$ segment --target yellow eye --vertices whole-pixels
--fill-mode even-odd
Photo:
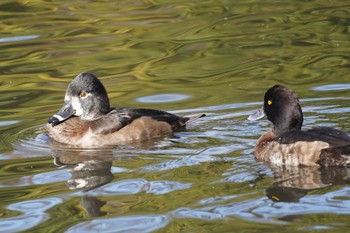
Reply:
[[[271,99],[270,101],[269,99],[267,102],[268,105],[271,105],[272,103]]]
[[[84,90],[80,95],[81,98],[85,98],[87,95],[87,94]]]

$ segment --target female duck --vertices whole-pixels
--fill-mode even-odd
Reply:
[[[99,147],[105,145],[112,145],[125,144],[137,140],[145,140],[166,135],[176,130],[186,126],[187,123],[204,116],[204,114],[191,117],[182,117],[162,111],[149,109],[115,108],[110,108],[108,95],[103,85],[92,73],[80,73],[68,86],[65,96],[65,102],[62,108],[48,120],[47,129],[47,134],[53,139],[58,142],[80,147]]]
[[[273,124],[273,128],[268,131],[260,137],[255,146],[255,156],[258,160],[270,162],[274,164],[298,166],[301,165],[310,166],[314,165],[335,166],[350,166],[350,137],[341,131],[328,127],[320,127],[311,129],[306,131],[302,131],[303,115],[297,96],[293,91],[286,87],[278,85],[276,85],[267,90],[264,99],[263,110],[249,116],[248,120],[254,120],[259,119],[266,115],[268,119]]]

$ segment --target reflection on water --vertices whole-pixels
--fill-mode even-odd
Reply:
[[[350,5],[345,1],[199,1],[10,1],[0,2],[1,29],[0,93],[0,231],[9,232],[29,231],[34,232],[217,232],[309,232],[322,231],[347,232],[349,228],[350,205],[349,168],[290,168],[269,166],[255,161],[252,151],[257,138],[271,126],[268,121],[250,122],[245,119],[260,105],[266,89],[276,83],[285,85],[298,92],[305,114],[305,127],[330,126],[349,132],[349,25]],[[186,130],[164,139],[120,147],[108,147],[97,150],[79,150],[52,142],[44,133],[44,126],[48,118],[61,105],[67,85],[76,74],[88,70],[100,77],[107,88],[112,106],[152,108],[170,111],[182,115],[207,112],[207,116],[193,123]]]
[[[20,202],[15,203],[8,206],[7,207],[8,210],[17,211],[23,214],[10,218],[5,218],[0,222],[1,230],[5,232],[12,232],[19,231],[28,230],[38,225],[43,222],[48,220],[50,216],[45,211],[61,203],[63,199],[57,198],[45,198],[43,199],[39,199]]]
[[[114,177],[111,171],[112,163],[112,151],[110,151],[110,155],[102,154],[97,151],[58,151],[54,152],[54,162],[56,166],[67,168],[71,175],[71,176],[67,183],[68,189],[87,191],[103,185],[111,181]]]
[[[255,162],[253,155],[253,146],[257,137],[243,135],[247,129],[260,135],[269,125],[262,121],[261,129],[255,132],[256,126],[248,121],[236,119],[245,119],[250,111],[240,111],[245,108],[241,105],[226,105],[223,111],[220,106],[205,118],[194,124],[192,129],[209,127],[204,131],[186,131],[176,133],[173,137],[155,142],[151,145],[104,148],[98,150],[70,149],[61,145],[49,144],[53,159],[46,159],[46,170],[34,171],[26,176],[21,176],[20,180],[13,178],[1,183],[2,187],[29,187],[33,185],[53,185],[60,192],[46,195],[45,199],[34,197],[33,203],[57,199],[53,206],[42,209],[36,208],[37,221],[22,228],[27,229],[54,221],[47,210],[51,209],[71,208],[78,205],[83,218],[65,229],[70,232],[105,230],[113,228],[115,232],[132,231],[150,232],[159,229],[171,229],[176,222],[186,222],[191,218],[194,222],[211,221],[226,221],[230,219],[253,222],[252,228],[269,224],[280,226],[310,218],[309,214],[328,215],[333,217],[340,214],[346,216],[350,214],[349,201],[350,191],[347,187],[350,177],[350,168],[286,167],[268,166]],[[19,202],[16,209],[10,205],[6,207],[8,211],[18,211],[25,214],[4,219],[0,223],[16,222],[33,213],[26,208],[27,201]],[[30,141],[24,141],[16,147],[18,151],[34,143]],[[8,174],[13,170],[24,170],[19,163],[18,168],[8,169]],[[252,111],[260,104],[248,104]],[[22,229],[18,222],[15,229]],[[328,112],[327,107],[319,112]],[[309,224],[312,229],[317,226]]]
[[[39,37],[38,35],[28,35],[26,36],[20,36],[12,37],[4,38],[0,38],[0,43],[6,42],[10,42],[19,41],[26,40],[35,39]]]
[[[189,98],[191,97],[186,95],[180,94],[162,94],[158,95],[155,95],[151,96],[141,97],[137,99],[138,102],[151,103],[155,103],[170,102],[181,101]]]
[[[98,231],[115,232],[151,232],[162,228],[166,226],[170,220],[166,216],[158,215],[143,215],[141,216],[136,216],[122,217],[110,219],[103,219],[93,220],[86,223],[85,222],[68,229],[67,232],[94,232]]]
[[[297,202],[301,198],[306,195],[308,192],[336,185],[346,184],[350,183],[350,169],[345,167],[285,167],[281,166],[281,167],[272,166],[271,168],[274,173],[274,182],[273,186],[267,189],[266,193],[269,198],[275,201],[292,202]]]

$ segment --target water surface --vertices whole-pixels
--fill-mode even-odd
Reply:
[[[349,132],[350,43],[349,39],[350,5],[347,1],[139,1],[17,1],[7,0],[0,3],[1,30],[0,89],[0,230],[6,232],[286,232],[347,232],[350,226],[350,168],[292,168],[274,167],[254,161],[253,150],[257,138],[271,126],[267,119],[256,122],[247,122],[247,116],[261,106],[263,95],[267,88],[277,83],[288,86],[298,93],[305,115],[304,127],[331,126]],[[101,78],[109,94],[111,105],[160,109],[183,115],[206,112],[207,116],[190,125],[186,131],[178,132],[168,138],[127,146],[117,146],[91,150],[70,148],[51,142],[44,132],[46,120],[61,107],[67,85],[77,74],[88,70]]]

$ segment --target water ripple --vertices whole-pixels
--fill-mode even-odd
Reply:
[[[66,231],[67,233],[82,232],[116,232],[114,233],[121,232],[150,232],[155,231],[164,227],[171,221],[167,216],[161,215],[143,215],[141,216],[133,216],[114,218],[102,219],[98,219],[90,221],[83,222],[76,225],[70,228]]]
[[[172,211],[171,215],[177,218],[194,218],[210,220],[220,219],[224,219],[228,217],[233,216],[257,222],[265,222],[282,224],[286,222],[281,220],[283,217],[298,214],[320,214],[324,213],[343,214],[350,214],[350,200],[337,200],[338,197],[348,197],[350,193],[350,188],[342,188],[344,189],[334,191],[324,195],[313,195],[306,197],[299,203],[287,203],[281,202],[275,203],[265,198],[248,200],[247,201],[235,202],[224,205],[219,205],[194,209],[185,207]]]
[[[140,179],[132,179],[122,180],[104,185],[104,186],[95,190],[89,191],[90,195],[103,196],[108,196],[123,195],[134,194],[144,192],[159,195],[169,193],[178,190],[187,189],[191,187],[191,183],[186,183],[164,180],[148,181],[145,179],[138,178]]]
[[[155,95],[143,97],[138,98],[137,100],[138,102],[149,103],[156,103],[171,102],[175,102],[184,100],[189,98],[192,96],[181,94],[158,94],[160,95]]]
[[[149,232],[153,231],[216,232],[343,231],[348,231],[349,201],[349,169],[334,169],[276,168],[254,161],[254,146],[257,138],[272,125],[266,119],[253,123],[245,120],[252,110],[261,106],[266,88],[276,84],[287,85],[297,92],[303,105],[305,129],[318,125],[336,127],[349,133],[349,19],[350,5],[345,1],[196,1],[64,1],[39,1],[8,1],[0,3],[0,23],[3,34],[0,40],[1,55],[0,102],[0,172],[1,206],[0,231],[102,232]],[[82,71],[91,71],[101,78],[107,89],[112,106],[163,109],[181,115],[206,112],[206,117],[194,122],[186,130],[156,141],[89,150],[74,148],[53,142],[44,133],[45,123],[63,102],[65,89],[72,78]]]
[[[10,37],[4,38],[0,38],[0,43],[8,42],[21,41],[26,40],[30,40],[35,39],[39,37],[39,35],[28,35],[26,36],[20,36]]]
[[[21,176],[23,177],[12,179],[14,178],[10,178],[5,181],[0,182],[0,186],[1,188],[10,187],[20,187],[34,185],[50,184],[51,183],[66,181],[70,176],[69,174],[62,170],[57,170],[49,172],[44,172],[30,176]]]
[[[313,88],[312,89],[312,90],[317,91],[332,91],[345,90],[349,90],[350,88],[350,84],[331,84],[329,85],[317,86]]]
[[[47,220],[48,220],[49,216],[46,214],[25,214],[27,215],[22,215],[10,218],[4,218],[0,219],[0,227],[3,232],[19,232],[31,229],[43,222]]]
[[[50,218],[49,214],[45,213],[45,211],[61,203],[63,199],[57,198],[47,198],[43,199],[37,199],[28,201],[18,202],[7,206],[7,209],[24,213],[18,216],[7,218],[0,218],[0,229],[5,232],[17,232],[27,230],[33,228],[38,225],[46,221]]]

